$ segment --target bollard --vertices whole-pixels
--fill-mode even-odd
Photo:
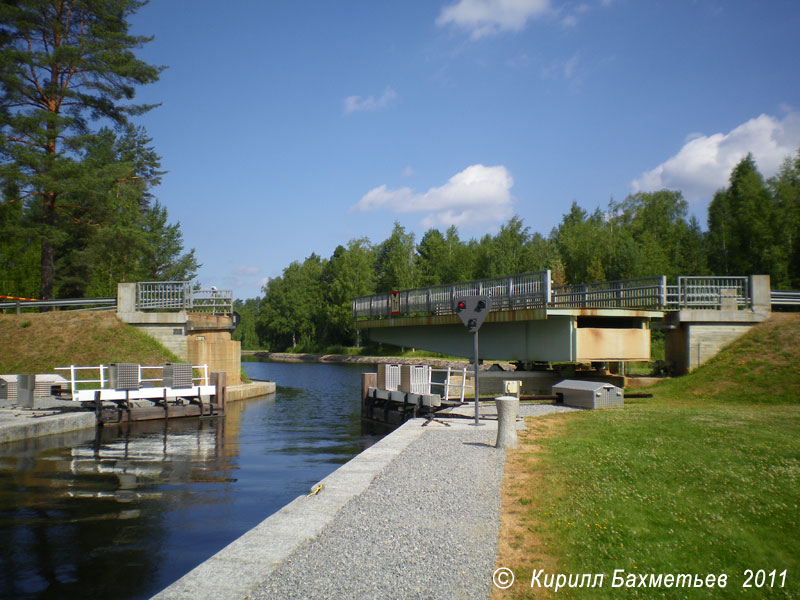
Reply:
[[[496,444],[496,448],[517,448],[519,445],[516,430],[516,421],[519,405],[519,399],[511,396],[503,396],[495,398],[498,416],[498,428]]]

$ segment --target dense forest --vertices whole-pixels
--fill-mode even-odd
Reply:
[[[800,150],[796,156],[787,158],[777,174],[765,182],[750,154],[732,170],[728,186],[715,194],[708,208],[708,231],[703,231],[695,218],[689,216],[688,205],[679,190],[638,193],[590,213],[574,203],[548,237],[532,232],[517,216],[505,223],[495,235],[486,235],[478,239],[462,240],[455,226],[444,231],[430,229],[418,240],[397,222],[389,238],[375,245],[365,238],[354,239],[337,247],[327,260],[313,253],[302,262],[293,262],[263,288],[264,296],[235,303],[243,319],[234,337],[243,341],[243,347],[276,350],[314,351],[333,346],[350,346],[359,342],[352,322],[352,298],[387,291],[550,269],[555,285],[661,275],[667,276],[712,274],[719,275],[770,274],[773,289],[800,288]]]

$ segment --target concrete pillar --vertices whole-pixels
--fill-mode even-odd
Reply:
[[[136,283],[118,283],[117,302],[117,313],[132,313],[136,311]]]
[[[749,275],[749,284],[752,301],[751,308],[755,311],[762,311],[771,312],[771,306],[770,275]]]
[[[496,448],[517,448],[519,445],[516,430],[516,418],[518,413],[519,403],[519,399],[511,396],[502,396],[495,399],[498,415],[498,430],[496,444]]]

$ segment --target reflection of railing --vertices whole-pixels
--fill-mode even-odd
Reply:
[[[163,309],[177,309],[198,312],[221,314],[232,314],[233,294],[232,290],[202,289],[192,289],[191,282],[185,281],[168,281],[164,282],[137,282],[136,310]]]

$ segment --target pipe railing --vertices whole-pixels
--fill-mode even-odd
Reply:
[[[353,302],[353,320],[377,319],[404,316],[455,314],[455,299],[462,296],[487,295],[492,297],[492,310],[514,310],[524,308],[617,308],[663,310],[678,310],[684,308],[711,309],[729,309],[752,308],[752,293],[749,276],[678,276],[676,285],[667,285],[667,277],[662,276],[568,285],[552,287],[550,270],[534,273],[386,293],[356,298]],[[772,304],[800,305],[800,292],[772,292]]]
[[[491,297],[493,310],[503,310],[544,307],[548,304],[550,296],[550,271],[535,272],[507,277],[485,279],[446,285],[391,292],[357,298],[353,301],[353,313],[355,320],[364,319],[387,318],[396,316],[443,315],[455,313],[455,299],[462,296],[487,295]]]
[[[137,282],[136,310],[155,310],[174,309],[217,314],[233,314],[233,290],[201,289],[193,289],[190,281],[165,281],[161,282]]]
[[[109,365],[101,364],[97,366],[79,366],[71,365],[67,367],[55,367],[55,371],[69,371],[69,376],[67,382],[71,394],[75,397],[75,393],[78,389],[93,384],[91,388],[110,389]],[[192,380],[196,385],[209,386],[209,372],[207,364],[192,366],[193,375]],[[163,377],[142,377],[142,371],[159,370],[163,371],[164,365],[153,366],[139,365],[139,371],[138,380],[140,384],[161,382],[161,386],[154,387],[163,387]],[[95,371],[99,373],[99,378],[86,378],[80,377],[81,373],[88,371]],[[199,373],[196,377],[195,372]]]

